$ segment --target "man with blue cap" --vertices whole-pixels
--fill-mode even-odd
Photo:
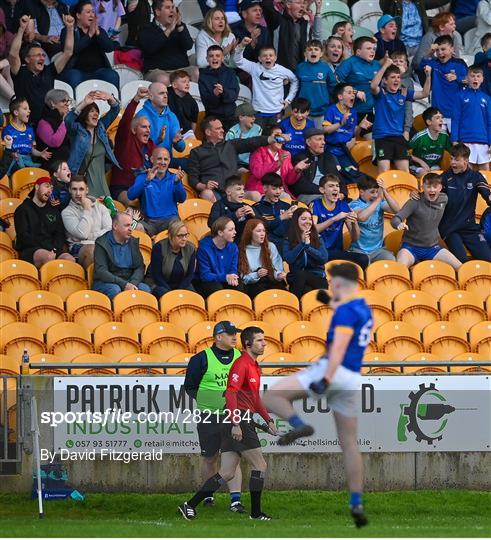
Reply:
[[[385,14],[378,19],[377,26],[378,31],[374,36],[377,40],[377,47],[375,57],[378,61],[387,55],[390,55],[395,52],[400,52],[407,53],[405,44],[397,37],[398,31],[401,25],[401,17],[392,17],[391,15]]]

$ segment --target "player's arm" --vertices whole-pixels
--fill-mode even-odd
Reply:
[[[234,439],[239,441],[242,440],[242,431],[240,425],[240,423],[234,422],[234,413],[238,408],[238,393],[242,387],[243,383],[246,379],[247,374],[246,369],[242,362],[236,361],[229,372],[227,387],[225,392],[226,406],[226,411],[229,411],[229,420],[233,425],[231,434]]]
[[[186,374],[184,382],[184,389],[187,394],[194,399],[196,399],[199,387],[204,374],[207,370],[207,360],[206,355],[203,351],[190,358],[186,371]]]
[[[334,332],[334,338],[329,349],[329,362],[324,377],[328,384],[330,384],[338,367],[342,362],[346,353],[354,332],[353,328],[349,326],[337,326]]]

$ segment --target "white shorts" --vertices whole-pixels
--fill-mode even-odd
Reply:
[[[338,366],[332,381],[325,394],[327,398],[328,406],[334,411],[348,417],[356,417],[358,409],[358,399],[360,394],[361,382],[361,374],[350,370],[342,366]],[[323,378],[327,368],[328,362],[328,358],[322,358],[310,366],[300,371],[296,376],[304,389],[312,398],[318,398],[319,396],[311,391],[309,387],[311,383],[316,382]]]
[[[470,153],[469,162],[472,164],[484,164],[490,162],[490,149],[489,145],[485,144],[471,143],[463,143],[470,149]]]

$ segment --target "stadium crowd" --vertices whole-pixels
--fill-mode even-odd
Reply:
[[[445,0],[382,0],[376,35],[354,38],[352,24],[347,20],[335,23],[330,36],[324,25],[322,0],[247,0],[201,3],[204,18],[199,31],[182,21],[190,0],[184,0],[178,8],[171,0],[154,0],[150,10],[147,0],[83,0],[72,6],[56,0],[0,0],[1,48],[0,95],[11,101],[1,136],[5,147],[0,169],[8,178],[24,167],[40,167],[50,172],[37,178],[29,196],[16,208],[13,223],[3,222],[3,228],[16,226],[15,248],[20,258],[38,266],[57,258],[78,261],[86,270],[94,263],[93,288],[112,298],[123,290],[143,289],[159,297],[174,289],[196,290],[205,297],[220,289],[242,290],[253,298],[262,290],[287,288],[299,297],[311,290],[327,287],[325,264],[332,259],[352,261],[364,268],[376,260],[396,260],[407,266],[432,258],[444,261],[456,269],[470,257],[491,262],[491,215],[489,210],[476,222],[476,202],[480,196],[491,206],[491,191],[481,171],[489,171],[491,132],[491,2],[453,2],[454,13],[442,11],[429,20],[425,10],[445,6]],[[100,80],[120,88],[119,76],[106,57],[111,51],[122,62],[135,61],[146,79],[123,110],[116,94],[99,89],[88,91],[81,101],[74,104],[67,89],[58,89],[54,79],[63,81],[75,90],[83,81]],[[179,218],[179,207],[191,196],[211,202],[206,233],[193,244],[188,225]],[[419,186],[402,205],[387,189],[381,174],[391,169],[419,177]],[[352,153],[359,141],[373,139],[374,175],[364,174]],[[384,243],[384,212],[392,215],[391,227],[402,232],[402,242],[396,256]],[[474,62],[464,62],[461,30],[475,27]],[[146,269],[134,228],[156,238]],[[252,102],[237,102],[242,84],[252,90]],[[118,42],[122,19],[129,28],[125,47]],[[427,103],[421,117],[413,118],[413,102]],[[197,83],[201,104],[190,94],[190,83]]]

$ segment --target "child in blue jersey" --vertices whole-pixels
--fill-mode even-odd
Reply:
[[[329,270],[331,299],[324,295],[326,301],[330,300],[330,305],[335,311],[328,330],[325,356],[305,369],[282,379],[279,383],[274,384],[262,397],[267,410],[288,421],[293,429],[278,439],[278,445],[288,445],[300,438],[310,436],[314,433],[314,428],[306,424],[296,413],[292,405],[294,401],[311,397],[318,399],[325,396],[334,414],[338,436],[341,441],[350,496],[350,511],[358,528],[368,523],[364,513],[362,497],[363,485],[363,463],[357,443],[357,412],[359,408],[357,401],[361,386],[361,376],[360,372],[365,351],[371,340],[373,321],[371,310],[363,298],[356,297],[358,274],[356,267],[348,262],[332,266]]]
[[[355,55],[343,61],[337,68],[335,72],[339,82],[345,82],[351,84],[357,92],[356,96],[355,107],[359,122],[366,114],[369,121],[373,121],[373,109],[374,103],[370,91],[370,83],[380,69],[381,65],[379,61],[375,59],[376,42],[373,38],[367,37],[361,37],[356,39],[353,46]],[[370,130],[363,130],[363,135]]]
[[[384,212],[397,213],[400,209],[398,203],[392,198],[384,186],[383,180],[376,180],[369,176],[365,176],[358,185],[360,195],[358,199],[349,203],[350,209],[356,213],[360,232],[357,240],[353,241],[350,247],[350,251],[367,255],[370,263],[380,260],[395,260],[395,255],[384,246]]]
[[[9,122],[2,131],[2,139],[9,135],[13,140],[12,147],[14,158],[7,173],[10,174],[16,170],[25,167],[39,167],[39,163],[33,160],[35,157],[47,160],[51,158],[51,153],[47,148],[42,151],[36,150],[35,133],[33,127],[28,124],[29,120],[30,112],[28,101],[24,98],[14,96],[10,102],[9,107],[10,115]]]
[[[292,157],[300,153],[305,151],[306,146],[304,133],[307,129],[314,128],[314,122],[308,118],[310,111],[310,102],[306,99],[298,96],[291,104],[292,111],[290,116],[284,119],[280,123],[280,127],[282,128],[282,132],[290,135],[291,140],[286,142],[283,146],[285,150],[289,151]]]
[[[431,86],[431,67],[425,66],[425,72],[427,76],[423,90],[419,92],[403,88],[401,84],[401,70],[393,64],[393,60],[385,56],[380,70],[371,83],[371,91],[375,104],[375,116],[372,131],[374,142],[374,159],[377,163],[379,172],[383,172],[391,168],[392,161],[397,169],[409,172],[408,143],[404,136],[406,101],[426,98],[429,94]]]
[[[421,61],[420,68],[427,66],[432,67],[432,83],[431,104],[442,112],[448,133],[451,133],[451,123],[452,109],[461,87],[462,82],[466,79],[467,73],[467,67],[464,61],[454,57],[454,43],[452,38],[448,35],[442,35],[437,38],[433,44],[426,58]]]
[[[335,155],[340,165],[348,174],[357,170],[358,166],[351,154],[350,149],[355,144],[355,137],[360,134],[362,129],[368,130],[372,127],[372,123],[368,119],[366,114],[358,125],[357,112],[353,109],[356,96],[356,92],[350,84],[346,83],[340,83],[334,88],[333,95],[336,99],[337,103],[330,105],[324,116],[323,128],[326,135],[326,150]]]
[[[332,69],[326,61],[322,59],[323,53],[323,49],[322,42],[318,40],[311,40],[306,42],[305,51],[305,61],[297,65],[296,75],[300,83],[299,97],[308,99],[311,105],[310,117],[317,128],[321,126],[324,113],[329,105],[331,92],[336,84],[337,80]]]
[[[484,75],[484,83],[482,89],[485,93],[491,96],[491,33],[487,33],[480,39],[480,44],[482,48],[482,52],[476,53],[474,60],[474,64],[482,67]]]
[[[484,93],[481,89],[484,79],[483,69],[478,66],[472,66],[468,68],[467,82],[468,86],[462,88],[456,99],[452,112],[452,123],[451,142],[463,142],[470,150],[469,163],[479,170],[489,170],[491,135],[491,97]]]
[[[353,242],[359,238],[359,230],[356,215],[350,208],[346,201],[340,199],[340,182],[338,177],[333,175],[326,175],[319,181],[319,190],[322,195],[321,199],[314,200],[311,206],[311,210],[317,231],[322,239],[327,250],[328,250],[329,260],[348,260],[354,262],[364,268],[368,265],[368,258],[365,254],[346,252],[343,247],[343,229],[345,224]]]

